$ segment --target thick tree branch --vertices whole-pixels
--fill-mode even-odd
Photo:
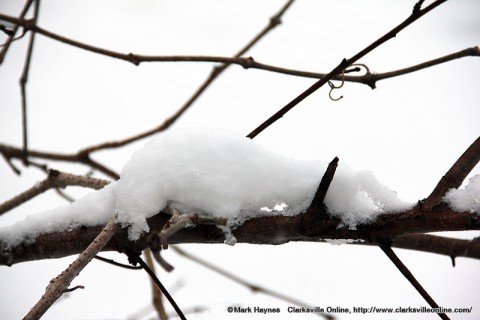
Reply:
[[[385,214],[378,217],[375,222],[367,225],[359,225],[355,231],[341,226],[341,221],[326,214],[319,215],[317,210],[294,216],[282,216],[262,217],[249,220],[233,231],[238,243],[263,244],[277,245],[293,241],[310,241],[317,242],[321,239],[352,239],[363,240],[368,244],[377,244],[375,239],[384,238],[392,239],[394,247],[398,237],[398,245],[405,248],[426,251],[457,256],[464,256],[474,258],[479,258],[478,254],[479,248],[478,242],[471,243],[462,254],[458,242],[445,252],[447,248],[436,248],[434,243],[427,245],[425,239],[405,240],[405,236],[430,232],[472,230],[480,230],[480,217],[477,213],[457,212],[450,209],[439,210],[434,212],[423,210],[418,206],[406,212],[394,214]],[[49,233],[41,235],[30,245],[21,244],[12,248],[0,241],[0,265],[9,265],[21,262],[36,260],[62,257],[80,253],[95,237],[101,229],[100,227],[83,228],[81,227],[70,231]],[[196,243],[224,243],[224,233],[214,226],[200,225],[194,228],[181,230],[169,238],[169,244]],[[135,250],[139,252],[148,247],[148,233],[135,243],[128,240],[126,229],[121,229],[105,247],[105,251],[118,251]],[[160,213],[147,220],[152,233],[158,233],[172,215]],[[305,225],[305,218],[310,214],[315,214],[318,218],[313,225]],[[450,241],[445,238],[438,244],[444,246]],[[452,239],[452,243],[459,240]]]

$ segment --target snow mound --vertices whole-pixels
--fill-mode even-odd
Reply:
[[[268,150],[256,142],[239,134],[217,129],[188,128],[170,130],[151,139],[143,148],[136,152],[122,170],[119,181],[89,195],[70,205],[31,216],[15,225],[0,229],[0,239],[16,244],[26,237],[34,238],[41,233],[65,230],[82,225],[89,226],[106,224],[115,210],[119,213],[119,222],[129,227],[129,238],[134,241],[149,229],[146,219],[156,214],[168,205],[172,206],[185,213],[191,212],[228,218],[231,225],[237,225],[252,217],[276,215],[294,215],[305,211],[310,204],[327,166],[326,162],[301,160],[283,157]],[[400,200],[393,191],[378,182],[371,172],[365,171],[357,172],[340,163],[326,197],[325,202],[331,214],[341,219],[347,227],[354,228],[358,224],[372,222],[378,214],[386,212],[400,212],[412,206]]]
[[[452,189],[447,192],[444,199],[455,211],[476,213],[480,213],[480,174],[478,174],[470,178],[468,183],[464,189]]]

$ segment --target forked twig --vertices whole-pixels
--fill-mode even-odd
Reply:
[[[29,189],[6,201],[0,205],[0,215],[22,204],[40,194],[52,188],[64,188],[67,186],[78,186],[96,189],[100,189],[107,185],[110,182],[106,180],[83,176],[66,173],[50,169],[48,172],[48,176],[42,181],[37,183]]]
[[[248,138],[253,139],[260,133],[282,117],[288,112],[302,101],[335,77],[341,74],[345,69],[353,64],[379,46],[390,39],[396,36],[398,32],[399,32],[421,17],[447,0],[437,0],[425,8],[412,13],[407,19],[365,48],[349,59],[343,59],[340,64],[324,77],[315,83],[291,101],[247,135]]]
[[[0,64],[2,64],[10,46],[10,45],[15,39],[14,37],[18,30],[20,26],[20,24],[15,24],[15,25],[12,30],[12,35],[10,35],[3,46],[2,45],[2,49],[0,52]],[[34,0],[27,0],[19,16],[19,19],[23,20],[29,9]]]
[[[23,159],[24,165],[28,164],[27,160],[28,156],[28,134],[27,111],[27,100],[26,87],[28,80],[28,76],[30,68],[35,37],[35,33],[33,31],[30,36],[24,68],[22,74],[20,78],[20,82],[22,107],[22,117],[23,151]],[[34,9],[33,24],[36,24],[38,17],[40,4],[40,0],[35,0]]]
[[[50,282],[46,289],[45,293],[42,297],[29,312],[24,318],[24,320],[35,320],[40,318],[51,306],[67,289],[71,282],[81,271],[108,242],[117,231],[119,226],[117,224],[118,213],[115,213],[109,222],[95,239],[77,258],[68,268]]]

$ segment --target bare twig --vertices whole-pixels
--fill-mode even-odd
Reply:
[[[115,261],[111,259],[109,259],[96,255],[94,258],[98,260],[115,266],[127,269],[134,270],[138,270],[142,269],[142,267],[129,265],[120,263]]]
[[[80,151],[88,154],[94,151],[110,148],[117,148],[159,132],[166,130],[189,108],[214,81],[217,77],[231,65],[243,59],[241,57],[257,43],[268,33],[278,25],[281,23],[281,18],[291,5],[294,0],[289,0],[280,10],[279,12],[272,16],[268,25],[262,30],[248,43],[235,54],[233,58],[217,59],[213,58],[210,62],[219,62],[224,64],[214,67],[207,79],[203,83],[184,104],[179,110],[159,126],[150,130],[122,140],[102,143],[94,146],[88,147]],[[138,55],[133,58],[137,61],[143,61]],[[184,61],[196,61],[188,58]],[[130,59],[132,54],[125,55]],[[173,56],[171,61],[177,61]]]
[[[24,318],[24,320],[30,320],[39,319],[65,291],[73,280],[93,258],[108,242],[117,231],[118,230],[117,219],[117,213],[115,213],[109,222],[101,232],[95,239],[69,267],[58,276],[52,280],[46,289],[46,292],[33,308],[29,312]]]
[[[391,248],[390,245],[385,245],[381,244],[379,246],[382,250],[395,265],[397,268],[407,279],[415,288],[428,303],[431,307],[439,309],[438,305],[430,296],[427,292],[420,284],[413,275],[397,256]],[[449,317],[444,313],[438,313],[439,317],[444,320],[449,320]]]
[[[333,179],[339,159],[336,156],[329,164],[326,171],[323,176],[321,180],[311,204],[310,203],[310,208],[321,208],[324,204],[324,200],[330,185]]]
[[[7,53],[11,43],[14,41],[14,37],[18,30],[20,26],[19,24],[15,24],[15,25],[12,30],[12,35],[9,36],[9,37],[3,46],[1,51],[0,52],[0,64],[2,64]],[[23,20],[29,9],[34,0],[27,0],[19,16],[19,20]]]
[[[430,211],[436,205],[440,203],[448,190],[460,187],[463,182],[468,175],[480,161],[480,138],[479,136],[452,166],[446,174],[441,179],[435,188],[425,201],[423,204],[423,208]]]
[[[141,256],[134,255],[136,256],[130,257],[133,258],[135,262],[139,263],[142,267],[149,275],[161,291],[165,296],[177,313],[177,314],[182,320],[186,320],[186,319],[183,313],[174,300],[155,274],[154,273],[148,266],[140,257]]]
[[[397,26],[349,59],[343,59],[340,64],[324,77],[315,83],[306,90],[269,118],[247,135],[248,138],[252,139],[283,116],[302,101],[329,81],[342,73],[345,69],[353,64],[379,46],[397,35],[397,33],[401,31],[415,21],[447,0],[437,0],[425,8],[414,13]]]
[[[110,182],[105,180],[65,173],[55,170],[48,170],[48,177],[42,181],[37,183],[32,187],[0,205],[0,215],[22,204],[40,194],[52,188],[64,188],[67,186],[78,186],[92,188],[97,190],[102,188]]]
[[[66,154],[47,152],[31,150],[28,150],[28,156],[34,158],[38,158],[57,161],[61,161],[79,163],[86,165],[103,173],[111,177],[116,180],[119,179],[119,175],[117,173],[103,165],[91,159],[89,155],[81,152],[74,154]],[[23,150],[19,148],[0,144],[0,152],[6,160],[10,162],[11,159],[23,159]]]
[[[480,242],[473,240],[456,239],[433,235],[423,234],[414,234],[412,235],[404,236],[396,238],[392,243],[393,247],[420,251],[444,255],[455,258],[458,257],[464,257],[476,259],[480,259]]]
[[[310,306],[306,303],[284,294],[278,292],[252,283],[236,275],[213,264],[207,261],[189,253],[182,249],[177,246],[171,246],[172,250],[173,250],[180,255],[194,262],[203,266],[208,269],[229,279],[239,284],[248,288],[253,292],[257,293],[258,292],[262,293],[266,295],[274,297],[280,300],[294,304],[298,306],[301,306],[309,308],[314,308],[314,306]],[[335,319],[332,315],[316,313],[317,315],[322,316],[327,319]]]
[[[70,292],[72,292],[78,289],[82,289],[86,288],[82,285],[77,285],[77,286],[70,288],[65,289],[64,293],[65,291],[65,293]]]
[[[31,32],[30,36],[24,68],[22,74],[20,78],[21,98],[22,104],[22,124],[23,132],[22,130],[23,138],[23,160],[24,166],[28,164],[27,160],[28,156],[28,134],[27,111],[27,101],[26,86],[28,81],[28,77],[32,55],[35,37],[35,33]],[[40,4],[40,0],[35,0],[34,7],[34,12],[33,23],[36,24],[38,19],[39,10]]]
[[[152,278],[150,278],[151,282],[152,294],[152,303],[156,311],[159,318],[159,320],[168,320],[168,316],[165,311],[164,305],[163,303],[162,294],[160,290],[156,285]],[[151,251],[147,248],[144,252],[144,253],[148,267],[152,270],[153,273],[155,273],[155,268],[154,263],[152,257]]]

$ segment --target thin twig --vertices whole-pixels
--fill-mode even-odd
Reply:
[[[324,200],[330,185],[332,181],[338,164],[339,158],[335,157],[329,164],[326,171],[323,175],[314,197],[310,205],[310,208],[321,208],[324,204]]]
[[[427,292],[420,284],[406,266],[402,262],[394,252],[389,245],[385,245],[381,244],[379,246],[382,250],[387,256],[394,264],[397,268],[414,287],[417,291],[428,303],[431,307],[439,309],[438,305],[430,296]],[[439,317],[444,320],[449,320],[449,317],[444,313],[438,313]]]
[[[95,239],[77,258],[68,268],[50,282],[46,289],[45,293],[42,297],[23,319],[25,320],[35,320],[40,318],[65,291],[73,280],[93,258],[108,242],[117,231],[119,227],[118,228],[117,219],[118,215],[116,212],[109,222],[101,232]]]
[[[436,205],[440,203],[448,190],[460,187],[463,182],[468,175],[480,161],[480,138],[479,136],[452,166],[449,170],[441,179],[435,188],[422,205],[425,210],[431,210]]]
[[[480,259],[480,242],[475,240],[458,239],[426,234],[416,234],[399,237],[393,240],[392,246],[398,248],[414,250],[444,255],[455,258],[458,257],[464,257],[476,259]]]
[[[102,188],[110,182],[106,180],[66,173],[55,170],[48,170],[48,176],[42,181],[37,183],[29,189],[6,201],[0,205],[0,215],[24,203],[42,193],[53,188],[64,188],[68,186],[78,186],[96,189],[97,190]]]
[[[111,259],[109,259],[96,255],[94,258],[98,260],[115,266],[127,269],[134,270],[139,270],[143,268],[139,266],[134,266],[120,263],[115,261]]]
[[[119,179],[119,174],[103,165],[91,159],[89,155],[81,152],[74,154],[67,154],[48,152],[38,151],[32,150],[28,150],[28,156],[32,158],[38,158],[59,161],[78,163],[84,164],[105,174],[116,180]],[[23,150],[20,148],[0,144],[0,152],[7,161],[9,161],[12,159],[23,159]]]
[[[57,154],[48,152],[34,151],[29,151],[28,156],[61,161],[78,162],[88,165],[115,179],[119,179],[119,175],[112,170],[92,160],[90,157],[91,152],[111,148],[117,148],[165,130],[169,128],[200,96],[220,74],[228,68],[233,63],[238,63],[242,56],[249,50],[270,31],[281,23],[281,18],[295,0],[289,0],[280,10],[280,11],[271,17],[268,25],[262,30],[232,58],[218,57],[199,57],[177,56],[166,57],[162,56],[147,56],[117,53],[112,51],[95,47],[56,35],[33,24],[31,20],[24,20],[0,14],[0,19],[22,25],[26,28],[65,43],[84,49],[111,57],[116,58],[123,57],[123,60],[140,62],[147,61],[190,61],[219,62],[224,64],[214,68],[209,76],[205,81],[177,112],[167,119],[160,126],[128,138],[118,141],[107,142],[82,149],[76,154]],[[21,158],[21,154],[18,155],[16,148],[3,145],[0,145],[0,151],[6,159],[17,158]]]
[[[14,37],[18,30],[20,26],[20,24],[15,24],[15,25],[12,30],[12,35],[8,38],[4,44],[3,43],[2,49],[0,52],[0,65],[2,64],[10,46],[10,45],[15,39]],[[29,9],[34,0],[27,0],[19,16],[19,20],[23,20]]]
[[[438,0],[425,8],[414,13],[397,26],[349,59],[343,59],[340,64],[324,77],[315,83],[265,121],[246,136],[251,139],[252,139],[275,122],[281,118],[289,111],[314,92],[316,91],[329,81],[342,73],[345,69],[353,64],[379,46],[397,35],[402,30],[424,15],[438,6],[448,0]]]
[[[229,279],[239,284],[248,288],[254,292],[259,292],[296,305],[309,308],[314,308],[314,306],[309,306],[309,304],[273,290],[252,283],[240,277],[209,262],[196,256],[189,253],[182,249],[177,246],[171,246],[172,250],[173,250],[180,255],[194,262],[203,266],[208,269]],[[332,320],[336,318],[327,314],[316,313],[317,315],[322,316],[327,319]]]
[[[150,278],[151,282],[152,294],[152,303],[156,311],[159,318],[159,320],[168,320],[168,316],[166,313],[163,302],[161,290],[156,285],[152,278]],[[155,273],[156,273],[151,251],[147,248],[144,252],[147,264],[154,274]]]
[[[163,285],[158,278],[148,266],[140,257],[141,256],[134,256],[133,259],[142,266],[142,267],[149,275],[165,296],[177,313],[179,317],[183,320],[187,320],[186,319],[183,313],[169,293]]]
[[[94,151],[110,148],[117,148],[165,130],[169,128],[186,110],[190,108],[206,89],[213,83],[216,78],[232,64],[233,64],[245,59],[240,58],[266,35],[278,25],[281,23],[281,19],[293,2],[293,0],[289,0],[280,10],[280,11],[271,17],[268,25],[262,30],[249,42],[235,54],[233,58],[224,58],[218,59],[212,58],[209,62],[219,62],[224,64],[214,67],[206,80],[202,84],[184,104],[178,111],[166,120],[159,126],[150,130],[122,140],[102,143],[97,145],[85,148],[80,151],[88,154]],[[135,56],[135,61],[142,61],[139,56]],[[187,57],[185,61],[195,61]],[[178,61],[172,56],[172,61]],[[129,53],[128,58],[133,57]]]
[[[23,161],[24,165],[28,165],[27,159],[28,157],[28,134],[27,111],[27,100],[26,87],[28,80],[28,76],[31,62],[34,43],[35,35],[33,31],[30,36],[24,68],[22,74],[20,78],[21,100],[22,119],[23,155]],[[38,19],[39,10],[40,4],[40,0],[35,0],[34,6],[34,10],[33,23],[36,24]]]

